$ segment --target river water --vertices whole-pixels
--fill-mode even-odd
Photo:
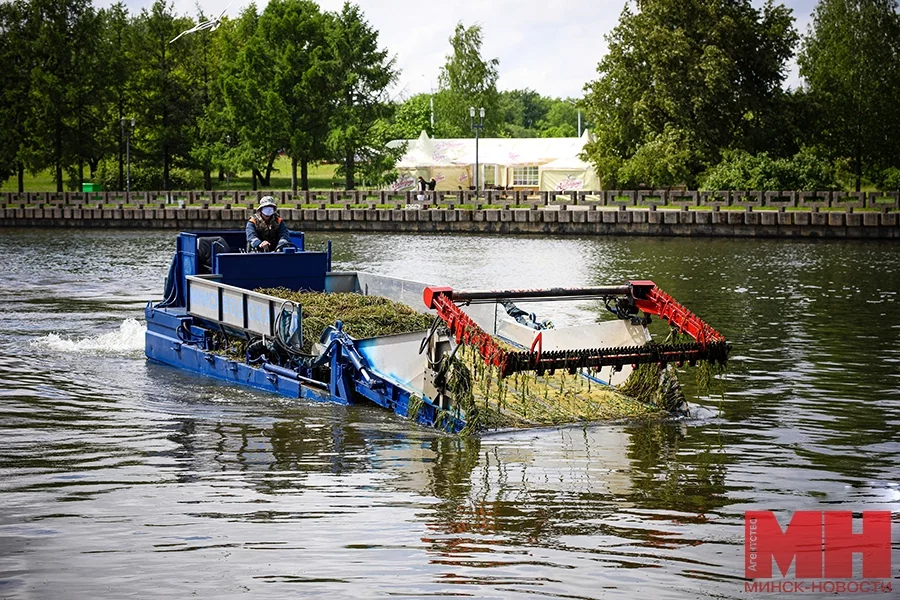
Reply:
[[[418,428],[381,409],[306,403],[225,385],[148,362],[143,357],[143,306],[159,296],[175,240],[170,232],[4,231],[0,234],[0,256],[5,272],[0,285],[0,598],[464,597],[485,598],[777,597],[744,592],[744,510],[773,510],[784,525],[795,510],[893,511],[894,591],[900,588],[900,246],[891,242],[710,239],[490,237],[357,234],[334,235],[335,268],[366,270],[466,288],[539,287],[617,284],[630,279],[651,279],[720,330],[734,346],[727,374],[707,397],[699,395],[689,375],[684,381],[694,416],[680,420],[550,428],[461,439]],[[584,302],[540,307],[558,322],[591,321],[601,309]],[[324,235],[310,235],[310,246],[324,243]]]

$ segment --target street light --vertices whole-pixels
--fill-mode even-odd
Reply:
[[[126,141],[126,190],[127,194],[130,194],[130,138],[133,133],[135,122],[134,116],[130,120],[130,128],[131,129],[126,130],[126,125],[129,121],[129,119],[122,118],[121,121],[122,134]]]
[[[479,187],[479,131],[484,129],[485,108],[479,108],[480,122],[478,123],[475,122],[476,109],[473,107],[469,107],[470,121],[470,127],[475,133],[476,148],[475,159],[475,187],[476,195],[480,192]]]
[[[432,80],[429,79],[430,87],[429,106],[430,104],[430,115],[431,137],[433,140],[434,136],[434,86]],[[425,78],[426,74],[422,73],[421,77]]]
[[[570,105],[571,105],[577,109],[577,125],[578,137],[581,137],[582,131],[582,127],[581,110],[579,105],[575,101],[569,100]]]
[[[226,191],[230,191],[230,167],[226,167]],[[231,136],[226,134],[226,143],[229,150],[231,146]]]

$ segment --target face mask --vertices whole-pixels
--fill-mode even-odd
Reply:
[[[271,206],[267,206],[261,209],[261,213],[265,216],[272,216],[275,212],[275,208]]]

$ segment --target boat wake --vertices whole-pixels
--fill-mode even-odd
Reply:
[[[82,339],[71,339],[64,337],[57,333],[52,333],[32,341],[33,346],[52,351],[76,353],[120,354],[142,351],[145,344],[146,324],[135,319],[127,319],[122,322],[117,330],[111,331],[94,336],[90,336]]]

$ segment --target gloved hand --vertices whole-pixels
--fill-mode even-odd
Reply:
[[[262,241],[256,248],[260,251],[269,251],[270,247],[270,243],[267,241]]]

